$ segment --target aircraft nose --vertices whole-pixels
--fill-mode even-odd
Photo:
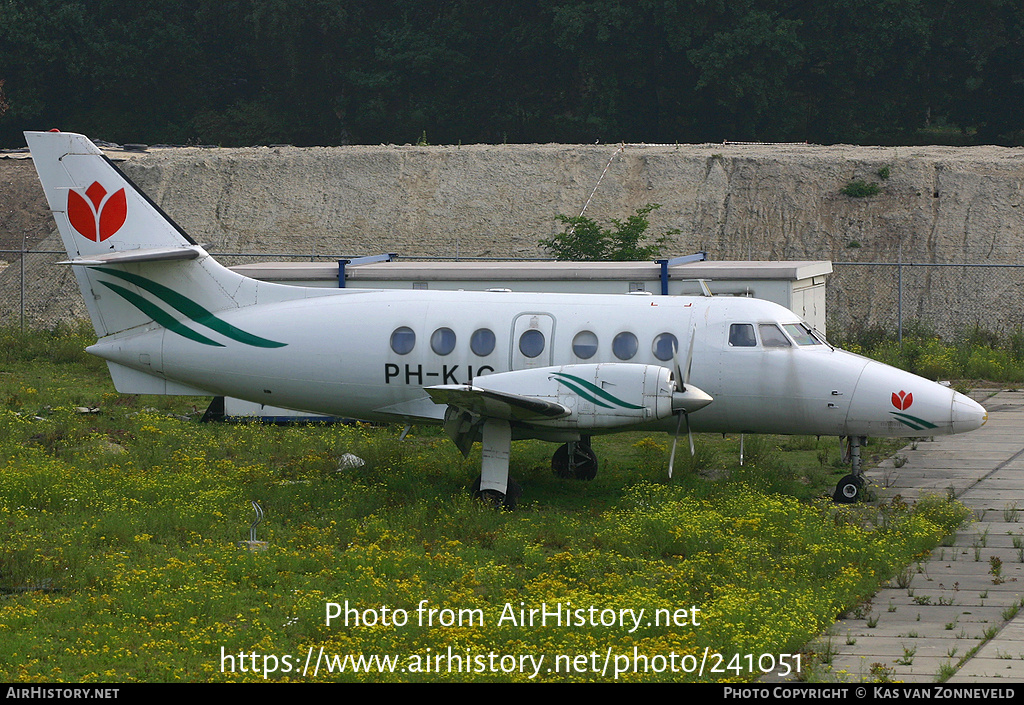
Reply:
[[[981,405],[959,392],[954,392],[951,411],[952,432],[956,434],[971,431],[979,428],[987,422],[987,412]]]

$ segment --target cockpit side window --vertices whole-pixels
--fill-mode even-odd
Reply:
[[[755,347],[757,343],[754,333],[754,328],[752,324],[742,323],[735,323],[730,325],[729,342],[730,346],[739,347]]]
[[[759,324],[759,331],[762,343],[767,348],[779,348],[790,347],[793,345],[776,324]]]

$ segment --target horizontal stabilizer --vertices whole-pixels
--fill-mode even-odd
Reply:
[[[77,258],[56,263],[61,265],[90,266],[161,261],[188,260],[195,259],[206,253],[200,246],[186,246],[184,247],[139,249],[113,252],[106,254]]]
[[[531,397],[482,389],[471,385],[440,385],[424,388],[435,404],[446,404],[488,418],[519,421],[561,418],[570,414],[572,410],[560,404]]]

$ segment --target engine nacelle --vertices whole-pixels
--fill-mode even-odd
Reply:
[[[673,395],[672,370],[661,366],[626,363],[602,363],[598,364],[576,364],[514,371],[475,377],[472,385],[481,389],[551,402],[568,409],[570,413],[556,418],[534,418],[528,422],[533,425],[559,428],[606,429],[664,419],[673,416]]]

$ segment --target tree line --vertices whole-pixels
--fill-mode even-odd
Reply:
[[[993,143],[1015,145],[1024,142],[1024,4],[1017,0],[251,0],[6,0],[0,3],[0,147],[23,146],[22,130],[58,127],[117,142],[238,145],[261,144],[431,143],[808,141],[822,143]]]

